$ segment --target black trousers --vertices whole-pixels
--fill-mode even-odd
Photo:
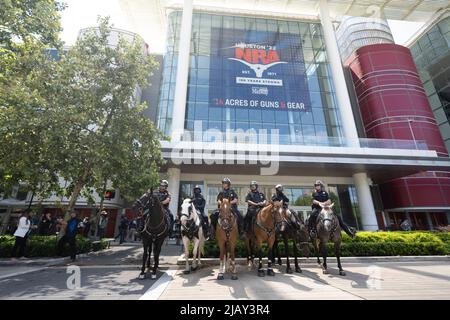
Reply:
[[[76,257],[76,238],[75,236],[71,236],[65,235],[58,241],[57,248],[57,253],[60,257],[61,256],[66,242],[69,244],[70,250],[70,257],[73,261]]]
[[[26,246],[27,236],[23,237],[16,236],[15,239],[15,241],[11,254],[12,257],[22,257],[24,256]],[[18,255],[16,256],[17,251],[18,249]]]

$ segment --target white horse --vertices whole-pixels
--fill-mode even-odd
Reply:
[[[187,198],[182,202],[181,208],[181,215],[180,219],[181,225],[181,231],[185,254],[186,263],[186,267],[183,273],[189,273],[191,270],[194,271],[201,265],[201,255],[204,254],[204,248],[205,238],[203,232],[201,219],[199,218],[199,214],[193,204],[191,199]],[[189,263],[189,244],[193,241],[193,256],[192,269],[190,268]]]

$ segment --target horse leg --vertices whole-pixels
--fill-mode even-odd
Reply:
[[[263,268],[262,267],[262,247],[261,242],[260,244],[258,240],[257,247],[259,261],[258,264],[258,276],[263,277],[265,276],[265,273]]]
[[[302,271],[299,265],[298,260],[298,250],[299,252],[296,241],[294,239],[293,244],[293,250],[295,262],[295,272],[300,273],[302,273]]]
[[[192,270],[195,271],[198,267],[197,257],[198,253],[199,243],[199,239],[195,238],[194,238],[193,255]]]
[[[184,274],[188,274],[190,272],[189,257],[189,241],[188,237],[184,236],[183,237],[184,252],[185,256],[185,269],[183,272]]]
[[[152,240],[149,240],[148,249],[148,253],[149,251],[147,258],[146,264],[146,268],[145,272],[146,274],[150,272],[151,259],[152,247]]]
[[[276,238],[275,243],[275,248],[277,260],[278,265],[280,266],[282,265],[282,261],[280,251],[278,245],[278,241]],[[275,259],[275,255],[273,258],[273,262]]]
[[[220,254],[220,263],[219,272],[217,278],[217,280],[223,280],[224,278],[225,260],[226,253],[225,250],[225,245],[223,241],[221,241],[219,242]]]
[[[152,272],[151,277],[152,280],[156,279],[156,275],[159,265],[159,257],[161,250],[161,248],[165,238],[160,238],[162,239],[156,239],[154,243],[154,264]]]
[[[273,244],[274,243],[270,244],[270,239],[268,242],[269,249],[268,247],[268,260],[267,275],[270,276],[274,276],[275,274],[272,268],[273,250]]]
[[[321,265],[321,263],[319,255],[320,254],[319,251],[318,244],[316,239],[312,239],[312,242],[313,246],[317,259],[317,263],[320,267]]]
[[[247,264],[248,268],[251,268],[253,264],[253,257],[252,243],[250,237],[248,236],[246,240],[247,258]]]
[[[339,272],[339,275],[343,276],[347,275],[346,274],[342,267],[340,258],[341,256],[341,243],[342,242],[338,241],[334,243],[335,255],[337,260]]]
[[[147,244],[145,240],[143,241],[144,251],[142,261],[142,265],[140,274],[139,275],[139,279],[144,279],[145,277],[146,272],[145,271],[145,267],[148,253],[148,242]]]
[[[284,233],[283,236],[283,241],[285,249],[285,255],[287,260],[286,261],[287,264],[286,269],[286,273],[291,274],[292,272],[292,270],[290,266],[289,255],[289,245],[287,233]]]
[[[320,250],[322,254],[323,260],[322,268],[323,272],[323,274],[327,274],[329,273],[327,269],[327,242],[322,242],[321,240],[320,245]]]
[[[231,246],[230,244],[230,252],[231,268],[231,272],[232,274],[231,279],[233,280],[237,280],[238,278],[236,270],[235,255],[235,246],[234,242]]]

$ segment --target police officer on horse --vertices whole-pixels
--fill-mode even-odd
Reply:
[[[300,220],[296,211],[292,209],[288,208],[289,202],[289,198],[285,195],[283,191],[284,191],[283,185],[279,184],[278,183],[275,187],[276,192],[272,197],[272,201],[275,202],[283,201],[283,207],[286,211],[287,216],[292,217],[291,221],[292,225],[295,229],[299,229],[300,227]]]
[[[267,205],[267,201],[264,194],[258,190],[258,185],[256,181],[252,181],[250,184],[250,190],[247,195],[245,200],[248,205],[247,213],[244,220],[245,224],[244,225],[244,230],[246,233],[250,231],[257,213],[265,206]]]
[[[241,240],[244,236],[243,218],[241,213],[238,209],[237,205],[238,201],[238,197],[235,191],[231,187],[231,180],[228,178],[224,178],[222,181],[222,185],[223,189],[217,196],[217,203],[223,199],[229,199],[231,206],[231,210],[237,219],[238,229]],[[219,216],[219,210],[217,209],[211,216],[211,227],[210,238],[212,241],[215,237],[215,231]]]
[[[316,224],[317,226],[317,218],[322,209],[320,204],[330,200],[329,194],[325,190],[324,183],[320,180],[316,180],[314,186],[314,191],[312,196],[313,200],[312,207],[312,212],[309,218],[308,229],[309,227],[311,237],[316,237],[317,235]],[[340,228],[343,230],[352,238],[355,236],[355,230],[346,225],[343,221],[340,215],[335,214],[339,221]]]
[[[166,180],[161,180],[160,183],[158,191],[154,192],[154,193],[158,198],[164,210],[170,224],[170,226],[169,230],[172,230],[174,221],[174,218],[169,208],[169,205],[171,200],[171,196],[167,190],[168,186],[168,181]],[[142,217],[142,222],[137,231],[142,232],[144,228],[146,219],[148,215],[148,211],[145,211]]]
[[[192,203],[196,209],[200,214],[199,216],[202,222],[203,232],[205,239],[208,239],[209,228],[209,222],[207,214],[205,213],[205,209],[206,201],[201,192],[201,187],[198,185],[196,185],[193,190],[193,194],[191,197]]]

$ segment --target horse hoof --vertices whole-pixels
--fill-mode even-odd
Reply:
[[[281,266],[282,264],[282,260],[280,259],[278,259],[277,264]]]
[[[303,273],[302,272],[301,268],[297,268],[296,267],[295,272],[299,273]]]
[[[145,279],[146,276],[145,273],[141,273],[140,275],[139,273],[138,279],[142,280]]]
[[[265,274],[264,270],[258,270],[258,276],[260,277],[264,277],[265,275]]]
[[[329,274],[328,270],[323,270],[323,274]]]
[[[267,275],[270,276],[275,276],[275,274],[273,270],[272,269],[268,269],[267,271]]]
[[[157,276],[155,275],[157,274],[152,274],[151,277],[152,280],[155,280]]]
[[[224,280],[224,275],[223,274],[219,274],[217,277],[217,280]]]
[[[345,271],[339,271],[339,275],[343,276],[347,276],[346,275]]]
[[[198,266],[193,267],[191,269],[192,271],[196,271],[198,268]]]
[[[238,279],[237,275],[233,274],[231,277],[232,280],[237,280]]]
[[[291,268],[287,268],[286,271],[286,273],[290,274],[294,273],[293,272]]]
[[[185,274],[189,274],[190,272],[190,270],[184,270],[183,273]]]

